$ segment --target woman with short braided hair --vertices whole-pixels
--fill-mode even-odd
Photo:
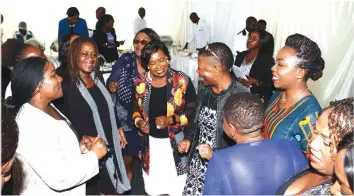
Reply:
[[[330,195],[331,187],[333,185],[334,181],[333,182],[335,160],[336,156],[341,148],[340,142],[349,134],[352,135],[354,127],[354,97],[342,100],[330,102],[329,107],[325,108],[316,122],[316,126],[312,128],[313,135],[309,144],[310,154],[309,152],[309,157],[311,168],[297,174],[291,178],[278,189],[276,195]]]

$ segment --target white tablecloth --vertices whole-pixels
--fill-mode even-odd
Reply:
[[[198,60],[197,58],[183,57],[176,55],[171,55],[171,59],[170,64],[171,68],[175,69],[176,70],[181,71],[188,75],[191,79],[195,89],[196,91],[198,88],[198,77],[199,79],[197,72],[198,64]]]

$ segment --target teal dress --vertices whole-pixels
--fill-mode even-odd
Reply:
[[[279,106],[279,100],[282,94],[282,91],[276,91],[270,100],[265,112],[264,133],[264,138],[275,139],[283,139],[288,140],[294,143],[301,150],[306,154],[308,151],[308,144],[310,140],[313,133],[313,128],[319,115],[321,111],[321,107],[316,99],[312,94],[304,97],[291,107],[287,109],[281,109]]]

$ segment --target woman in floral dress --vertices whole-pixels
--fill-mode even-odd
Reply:
[[[183,140],[183,131],[188,124],[188,122],[193,116],[195,106],[196,94],[192,83],[189,77],[183,73],[169,68],[168,62],[170,58],[168,50],[162,42],[158,41],[150,43],[143,48],[141,56],[142,65],[148,71],[139,78],[134,81],[135,98],[133,104],[133,118],[135,126],[140,129],[143,136],[142,143],[142,147],[139,156],[142,161],[143,174],[145,187],[146,192],[150,195],[159,195],[163,194],[176,195],[182,195],[183,189],[186,179],[186,157],[183,157],[178,151],[178,142]]]

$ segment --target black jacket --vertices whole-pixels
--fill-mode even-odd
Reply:
[[[217,124],[216,129],[217,127],[216,134],[216,149],[212,149],[215,150],[222,149],[226,148],[235,144],[235,142],[233,141],[224,133],[222,117],[222,110],[229,96],[238,93],[244,92],[248,92],[247,88],[244,87],[240,82],[236,80],[232,80],[232,82],[228,88],[225,92],[224,96],[217,100]],[[199,81],[198,87],[198,91],[197,98],[196,102],[195,115],[194,119],[189,121],[189,124],[184,131],[184,139],[189,139],[191,142],[188,163],[189,164],[195,152],[196,148],[199,144],[200,130],[198,126],[198,120],[200,112],[202,107],[203,97],[209,97],[212,92],[212,88],[209,86],[205,86]]]
[[[272,73],[271,69],[275,62],[272,56],[264,54],[258,54],[251,68],[249,75],[250,77],[254,78],[259,81],[260,85],[259,86],[253,85],[252,84],[251,91],[251,92],[260,96],[264,101],[264,105],[266,105],[269,101],[273,93],[274,88],[273,85],[272,77]],[[249,51],[249,50],[239,53],[236,57],[236,59],[234,65],[240,67],[243,61],[246,57]]]
[[[107,62],[111,62],[115,61],[119,58],[118,53],[117,47],[109,48],[104,44],[108,42],[108,38],[107,34],[102,31],[98,30],[96,30],[93,36],[93,38],[97,45],[99,53],[103,55]],[[113,35],[114,39],[114,41],[119,47],[119,43],[116,40],[116,35],[114,27],[110,33]]]

